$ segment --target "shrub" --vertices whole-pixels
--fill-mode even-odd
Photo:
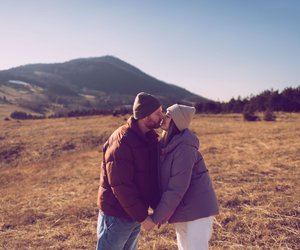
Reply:
[[[259,120],[258,116],[255,115],[254,110],[255,110],[254,106],[250,105],[246,105],[243,110],[243,116],[244,120],[249,121],[255,121]]]
[[[46,117],[42,116],[37,116],[29,114],[28,114],[25,112],[17,111],[15,111],[11,113],[10,116],[11,118],[16,119],[24,120],[31,119],[43,119]]]
[[[259,120],[258,116],[257,116],[252,112],[243,112],[243,116],[244,120],[249,121],[255,121]]]
[[[266,121],[274,121],[276,120],[276,116],[274,114],[271,110],[266,110],[264,113],[263,119]]]

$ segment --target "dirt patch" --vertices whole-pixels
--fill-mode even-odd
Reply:
[[[19,157],[21,157],[23,151],[25,146],[21,143],[16,145],[11,145],[7,147],[0,150],[0,162],[4,165],[9,165],[17,161]]]
[[[11,229],[15,229],[17,227],[22,226],[26,226],[34,224],[40,219],[42,219],[46,217],[44,214],[38,213],[32,209],[31,209],[18,213],[16,213],[6,220],[7,221],[3,224],[1,228],[2,230],[3,231]]]

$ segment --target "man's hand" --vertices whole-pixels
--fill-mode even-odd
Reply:
[[[142,227],[147,231],[151,230],[154,226],[155,227],[156,224],[154,223],[150,216],[148,216],[142,223]]]

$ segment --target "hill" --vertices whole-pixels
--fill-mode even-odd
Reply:
[[[175,85],[166,83],[155,78],[143,72],[139,69],[113,56],[106,56],[102,57],[77,59],[62,63],[44,64],[34,64],[16,67],[8,70],[0,71],[0,97],[3,103],[15,105],[38,113],[53,113],[63,109],[67,110],[97,108],[104,109],[113,109],[121,105],[131,105],[135,95],[142,91],[148,92],[158,97],[164,105],[169,105],[176,102],[182,102],[193,103],[198,102],[209,101],[205,98],[197,95]],[[3,99],[5,95],[5,102]]]

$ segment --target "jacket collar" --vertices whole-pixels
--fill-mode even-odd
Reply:
[[[188,129],[186,129],[181,132],[181,133],[174,136],[168,144],[163,148],[162,149],[162,154],[166,154],[174,150],[179,144],[183,144],[191,146],[197,149],[198,149],[200,144],[199,140],[195,134]]]

